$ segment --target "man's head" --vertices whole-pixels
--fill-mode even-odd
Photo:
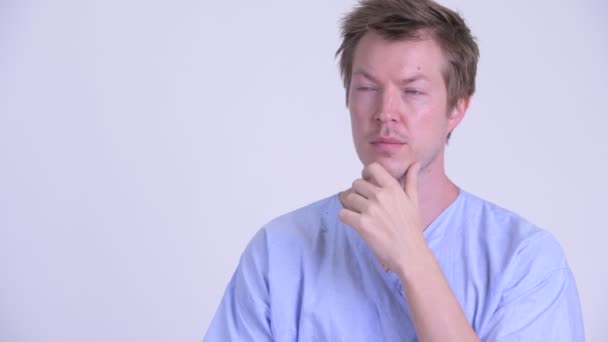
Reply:
[[[429,36],[437,42],[443,51],[445,61],[443,75],[448,94],[448,108],[452,108],[460,98],[472,96],[475,90],[475,81],[479,51],[474,39],[464,21],[457,13],[430,0],[362,0],[356,8],[342,19],[342,43],[335,55],[340,57],[340,69],[346,92],[346,100],[348,104],[349,88],[352,75],[352,67],[355,50],[360,40],[366,33],[373,32],[388,40],[417,40]]]
[[[478,48],[467,26],[458,14],[434,2],[427,0],[362,0],[357,8],[347,15],[342,22],[342,43],[336,54],[340,59],[340,67],[346,91],[346,101],[350,111],[356,150],[363,163],[379,162],[396,177],[401,177],[412,162],[419,161],[424,168],[432,165],[443,152],[444,146],[466,110],[469,99],[475,90],[475,77],[479,53]],[[382,144],[383,139],[404,143],[396,146]]]

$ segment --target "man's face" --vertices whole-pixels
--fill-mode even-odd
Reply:
[[[377,34],[370,32],[363,36],[356,48],[354,56],[348,106],[350,111],[353,137],[357,153],[364,166],[377,161],[396,179],[401,179],[410,165],[416,161],[420,162],[423,170],[438,166],[443,167],[443,156],[447,133],[456,126],[464,114],[463,105],[458,105],[448,114],[446,85],[441,73],[445,63],[441,47],[432,39],[388,41]]]

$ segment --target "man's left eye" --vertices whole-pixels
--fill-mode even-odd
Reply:
[[[405,93],[407,94],[414,95],[421,95],[424,94],[420,91],[415,89],[405,89]]]

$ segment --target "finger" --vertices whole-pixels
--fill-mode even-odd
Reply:
[[[383,166],[378,163],[374,162],[364,167],[362,173],[363,179],[368,181],[375,185],[383,188],[387,187],[396,181],[388,172]]]
[[[353,228],[357,231],[359,231],[358,222],[360,221],[359,216],[360,218],[360,214],[350,210],[346,209],[342,209],[338,214],[339,219],[344,223]]]
[[[356,192],[351,189],[344,197],[344,207],[352,211],[359,213],[363,212],[367,206],[367,199],[360,194]]]
[[[368,181],[367,181],[363,179],[357,179],[353,182],[351,190],[355,192],[368,199],[373,198],[375,197],[375,193],[380,190],[378,187]]]
[[[417,161],[409,167],[406,173],[406,178],[404,184],[404,190],[407,195],[414,203],[418,204],[418,174],[420,169],[420,165]]]

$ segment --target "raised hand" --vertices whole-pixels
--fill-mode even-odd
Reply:
[[[342,198],[344,209],[339,214],[340,220],[354,228],[361,236],[365,240],[385,269],[398,270],[404,266],[411,252],[425,243],[422,233],[421,219],[418,204],[418,180],[419,164],[415,163],[408,168],[403,188],[379,163],[373,163],[368,165],[363,169],[362,178],[354,181],[351,188],[345,192]]]

